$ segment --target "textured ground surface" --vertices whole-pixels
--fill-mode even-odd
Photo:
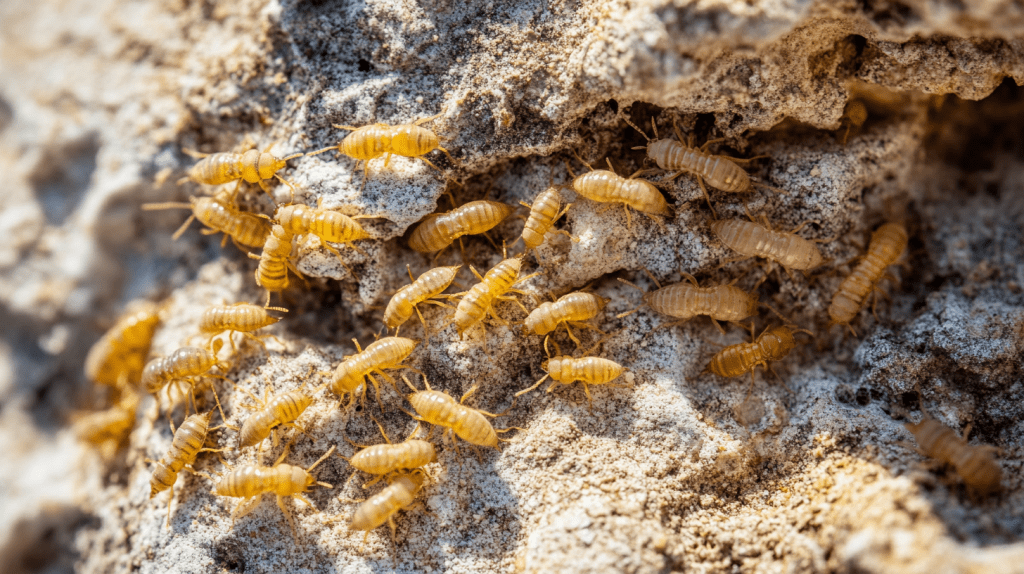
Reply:
[[[1010,1],[975,2],[969,12],[947,2],[487,2],[210,2],[98,0],[92,3],[16,1],[0,3],[0,233],[0,315],[5,329],[0,348],[0,571],[107,572],[510,572],[1019,572],[1024,561],[1024,425],[1021,351],[1024,343],[1024,107],[1024,11]],[[289,311],[265,352],[248,343],[225,355],[233,383],[258,395],[319,384],[328,370],[378,332],[387,296],[433,263],[405,246],[408,228],[435,209],[485,197],[515,204],[586,169],[572,152],[597,167],[609,157],[624,175],[643,166],[642,138],[623,118],[669,137],[673,122],[698,142],[722,136],[721,154],[761,156],[749,172],[787,194],[762,189],[747,197],[748,209],[786,230],[812,219],[800,235],[820,239],[827,264],[810,276],[771,270],[757,294],[814,335],[775,368],[790,390],[763,374],[748,397],[748,379],[726,380],[700,373],[718,348],[750,336],[734,326],[723,337],[706,318],[652,332],[663,320],[648,309],[617,320],[641,301],[617,276],[651,289],[641,265],[665,283],[691,272],[703,283],[755,287],[766,273],[757,262],[720,263],[734,256],[710,233],[711,214],[692,176],[660,185],[676,214],[663,224],[577,198],[561,226],[581,241],[556,236],[525,262],[527,305],[587,285],[612,301],[596,325],[613,334],[596,353],[622,363],[632,375],[633,388],[592,388],[593,411],[578,385],[527,395],[494,425],[514,428],[500,452],[472,453],[431,435],[441,450],[418,507],[398,516],[398,544],[382,528],[363,540],[345,525],[366,480],[333,456],[316,473],[335,489],[314,488],[309,496],[321,514],[294,504],[298,542],[270,498],[231,527],[232,501],[212,496],[206,478],[181,476],[167,529],[166,494],[149,500],[150,459],[166,453],[172,433],[152,401],[144,402],[129,448],[108,465],[76,443],[67,426],[77,413],[103,404],[81,373],[84,353],[133,298],[169,299],[152,353],[165,354],[186,343],[206,305],[263,299],[245,254],[191,230],[172,243],[182,212],[141,212],[138,206],[212,191],[174,183],[193,162],[181,148],[223,152],[273,144],[277,156],[335,145],[345,133],[331,124],[398,123],[441,113],[431,124],[458,163],[431,153],[441,172],[405,157],[373,163],[365,189],[353,160],[330,153],[292,160],[282,173],[298,187],[297,201],[377,217],[363,222],[374,238],[339,250],[358,280],[313,238],[297,251],[298,267],[311,278],[283,295]],[[424,309],[434,331],[408,361],[454,397],[480,384],[470,404],[497,413],[543,374],[541,340],[492,322],[460,341],[452,328],[437,332],[448,311]],[[875,320],[867,309],[855,322],[857,338],[825,329],[829,299],[877,224],[902,219],[912,235],[905,265],[894,267]],[[302,419],[313,438],[299,437],[287,462],[306,467],[334,444],[343,456],[380,439],[369,413],[397,440],[414,430],[404,399],[385,384],[383,404],[342,413],[324,390]],[[1004,492],[982,501],[971,495],[951,469],[926,465],[901,423],[922,417],[915,384],[930,414],[959,431],[972,424],[971,441],[1000,447]],[[469,237],[464,260],[483,272],[502,258],[491,242]],[[249,414],[249,396],[217,383],[229,423],[239,425]],[[711,191],[719,217],[745,217],[739,196]],[[272,214],[267,196],[254,187],[241,196],[245,209]],[[843,111],[851,99],[867,104],[868,122],[851,126]],[[489,235],[511,242],[521,231],[521,220],[511,217]],[[197,467],[212,474],[224,470],[215,455],[202,455]],[[254,453],[231,450],[226,460],[251,464]],[[234,446],[235,430],[216,430],[217,443]],[[456,248],[441,256],[438,265],[464,262]],[[518,306],[503,304],[501,315],[522,321]],[[457,280],[464,290],[475,281],[465,268]],[[424,339],[414,319],[402,333]],[[759,329],[776,318],[762,308]]]

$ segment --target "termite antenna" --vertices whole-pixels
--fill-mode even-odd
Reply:
[[[645,132],[623,115],[621,116],[623,121],[633,128],[643,136],[649,144],[652,140],[646,134]],[[635,150],[646,149],[646,146],[641,146],[632,148]],[[652,120],[653,123],[653,117]]]

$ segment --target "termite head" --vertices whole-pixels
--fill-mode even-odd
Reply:
[[[660,139],[658,140],[649,142],[646,148],[649,157],[653,158],[657,158],[666,156],[672,148],[677,147],[679,143],[669,139]]]
[[[261,153],[258,158],[258,171],[261,179],[270,179],[278,171],[282,169],[286,166],[286,160],[278,158],[268,153]]]
[[[414,495],[420,491],[426,479],[426,473],[421,469],[416,469],[414,471],[397,475],[395,479],[391,481],[391,484],[402,482],[407,489]]]

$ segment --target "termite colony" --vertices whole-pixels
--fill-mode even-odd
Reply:
[[[285,463],[291,445],[303,435],[315,441],[316,424],[303,414],[316,400],[333,402],[347,414],[368,416],[366,394],[385,409],[380,378],[405,395],[418,428],[404,442],[392,443],[381,423],[373,419],[386,443],[364,446],[346,459],[353,470],[374,476],[367,487],[383,480],[389,483],[348,515],[323,521],[348,520],[350,530],[367,532],[387,522],[394,538],[396,512],[415,505],[433,478],[426,467],[439,461],[435,444],[418,436],[421,427],[441,427],[457,455],[459,438],[473,447],[498,448],[506,429],[495,429],[490,420],[514,409],[516,400],[551,379],[547,391],[578,382],[592,409],[591,386],[633,387],[636,375],[596,350],[622,329],[607,334],[589,321],[614,322],[644,307],[672,319],[661,327],[707,315],[724,335],[723,321],[750,331],[751,340],[710,353],[704,372],[720,377],[750,376],[753,390],[755,369],[783,359],[812,332],[794,325],[778,310],[759,299],[759,283],[749,292],[731,284],[703,285],[683,271],[684,282],[663,286],[648,272],[657,290],[646,292],[623,277],[619,279],[642,292],[642,305],[609,318],[605,310],[610,300],[584,288],[560,295],[532,291],[525,284],[535,276],[550,272],[537,251],[552,234],[565,234],[573,243],[580,240],[555,225],[573,206],[564,194],[574,193],[576,205],[596,202],[624,208],[628,227],[634,226],[631,209],[650,217],[665,234],[677,210],[660,191],[683,173],[693,175],[707,203],[710,235],[743,258],[760,258],[779,265],[792,280],[794,271],[811,271],[827,263],[816,243],[798,234],[805,225],[786,231],[775,229],[762,214],[760,223],[745,209],[748,219],[719,219],[708,188],[749,197],[758,186],[780,191],[752,178],[736,159],[691,146],[672,122],[676,139],[659,138],[656,118],[650,118],[655,140],[624,117],[646,140],[644,165],[656,165],[623,178],[608,159],[609,170],[591,169],[536,194],[520,236],[525,248],[482,273],[463,259],[463,265],[436,266],[440,253],[464,237],[492,231],[515,211],[513,205],[478,199],[426,217],[408,235],[409,248],[423,254],[429,266],[393,294],[380,320],[385,336],[357,349],[328,372],[309,372],[292,391],[271,394],[269,377],[262,398],[233,384],[225,340],[237,352],[236,332],[266,349],[264,329],[280,321],[288,309],[269,306],[273,295],[289,289],[291,275],[300,276],[294,256],[297,237],[317,237],[328,251],[340,256],[333,244],[359,249],[359,242],[374,238],[357,220],[337,210],[292,203],[278,206],[272,218],[248,213],[235,204],[237,189],[243,180],[269,191],[264,181],[276,178],[294,188],[277,173],[297,154],[280,159],[266,151],[205,156],[184,179],[204,184],[235,183],[236,190],[180,203],[148,204],[145,209],[184,207],[194,212],[174,237],[178,237],[194,217],[208,227],[205,233],[223,233],[258,262],[253,279],[267,295],[262,306],[243,302],[207,308],[196,330],[202,345],[186,345],[164,357],[148,358],[149,347],[160,321],[160,308],[147,303],[125,315],[96,345],[86,360],[86,373],[92,381],[113,388],[111,409],[81,419],[79,435],[109,451],[123,444],[132,427],[142,391],[161,396],[177,389],[187,415],[173,431],[171,449],[165,453],[153,453],[151,497],[172,489],[182,469],[209,477],[214,495],[243,499],[230,515],[236,521],[252,510],[264,494],[274,494],[294,537],[300,537],[284,499],[295,497],[313,507],[304,494],[311,486],[334,487],[315,478],[315,468],[331,457],[338,445],[323,449],[323,457],[305,468]],[[497,308],[502,302],[515,303],[525,314],[513,332],[520,340],[544,349],[543,378],[514,394],[512,406],[497,415],[466,404],[479,387],[476,383],[459,399],[430,387],[429,377],[413,366],[424,351],[417,340],[398,335],[415,313],[425,336],[462,340],[488,328],[486,317],[507,326],[514,323]],[[908,233],[900,222],[880,225],[864,257],[835,294],[824,333],[837,324],[852,328],[868,296],[906,251]],[[424,160],[434,149],[446,152],[433,132],[419,125],[438,116],[401,125],[337,126],[352,132],[336,145],[306,155],[334,150],[365,164],[377,158],[398,155]],[[967,442],[929,420],[907,427],[925,442],[923,449],[978,480],[967,480],[986,493],[999,490],[999,465],[992,456],[968,450]],[[192,468],[202,452],[254,449],[254,463],[237,463],[216,477]],[[234,402],[249,411],[236,427],[226,421],[216,387],[236,389]],[[291,437],[272,466],[262,464],[265,439],[278,447],[282,431]],[[460,293],[445,294],[465,266],[478,282]],[[423,303],[447,308],[448,319],[432,326],[420,311]],[[766,307],[783,320],[754,332],[760,306]],[[215,446],[211,433],[224,428],[236,432],[235,445]],[[555,338],[563,328],[577,351],[564,355]],[[208,386],[217,404],[200,413],[199,402]],[[642,179],[640,174],[663,169],[662,180]],[[591,346],[581,352],[583,331],[591,331]],[[215,409],[222,423],[212,426]]]

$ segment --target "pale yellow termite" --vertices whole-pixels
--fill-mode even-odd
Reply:
[[[604,203],[622,203],[626,214],[628,227],[631,227],[631,216],[628,208],[632,208],[651,217],[661,226],[661,220],[657,217],[672,217],[672,211],[662,194],[654,184],[646,180],[635,178],[636,174],[628,178],[620,177],[614,170],[609,158],[608,163],[610,170],[594,170],[588,163],[582,162],[592,171],[574,177],[572,185],[577,194],[593,201]]]
[[[276,323],[281,319],[272,316],[267,313],[268,309],[287,313],[287,309],[280,307],[264,307],[240,302],[233,305],[223,305],[210,307],[201,315],[199,327],[200,332],[210,337],[211,343],[216,336],[226,331],[233,350],[236,346],[231,335],[235,332],[240,332],[245,336],[251,338],[261,345],[264,345],[262,339],[251,334],[253,332]]]
[[[263,398],[259,399],[246,389],[241,389],[255,402],[255,407],[246,407],[257,411],[245,420],[238,435],[239,448],[254,446],[260,443],[279,427],[290,427],[304,433],[304,429],[295,422],[313,402],[314,395],[327,385],[323,385],[311,391],[301,388],[275,395],[271,397],[269,393],[270,383],[267,378]],[[273,445],[278,446],[278,438],[275,432],[273,439]]]
[[[183,150],[186,154],[202,159],[189,170],[187,176],[179,180],[179,184],[188,180],[203,184],[220,185],[234,181],[258,184],[269,195],[273,196],[264,180],[276,178],[287,185],[294,195],[294,186],[277,173],[286,166],[287,161],[302,156],[301,152],[283,158],[279,158],[269,153],[273,143],[262,152],[257,149],[252,149],[243,153],[218,153],[208,154],[196,152],[192,150]]]
[[[161,320],[159,315],[160,307],[152,302],[140,302],[129,305],[129,311],[91,347],[86,357],[84,370],[87,377],[97,383],[116,387],[124,383],[137,384],[147,357],[154,334]]]
[[[651,292],[644,292],[642,301],[658,313],[679,319],[659,326],[668,327],[701,315],[709,316],[720,332],[725,333],[718,321],[738,322],[756,314],[759,303],[757,294],[750,294],[731,284],[701,288],[693,276],[687,273],[680,273],[690,283],[677,283],[663,287],[651,276],[658,289]],[[643,292],[641,288],[620,277],[619,281]],[[640,307],[616,316],[622,318],[637,311]]]
[[[288,271],[290,270],[301,278],[303,277],[291,263],[289,259],[291,257],[294,235],[280,225],[274,225],[270,235],[267,239],[260,257],[250,254],[250,258],[259,259],[259,265],[255,273],[256,283],[267,291],[267,300],[265,306],[269,306],[272,292],[282,292],[289,286]]]
[[[488,314],[503,324],[509,324],[497,314],[493,306],[496,301],[506,300],[516,302],[528,315],[529,313],[515,297],[504,295],[509,292],[526,295],[522,291],[511,288],[517,283],[533,277],[537,273],[519,278],[521,268],[522,256],[503,260],[481,277],[473,267],[469,267],[480,282],[472,287],[460,300],[453,318],[448,323],[455,323],[460,339],[467,329],[484,319]]]
[[[709,372],[724,377],[737,377],[749,372],[751,376],[751,388],[754,384],[754,373],[757,365],[771,370],[770,362],[779,361],[786,357],[796,345],[794,336],[796,332],[812,333],[802,329],[794,329],[788,326],[783,325],[766,329],[751,342],[732,345],[724,348],[715,355],[702,372]],[[753,340],[753,323],[751,334]]]
[[[647,139],[648,145],[633,149],[645,149],[650,159],[654,160],[661,169],[676,172],[669,181],[685,173],[694,174],[714,216],[714,209],[704,182],[713,187],[729,193],[745,193],[753,191],[753,182],[748,174],[739,166],[759,158],[742,159],[721,155],[707,153],[708,146],[722,140],[710,140],[701,147],[697,148],[681,143],[683,139],[678,127],[674,125],[678,141],[670,139],[658,139],[657,127],[652,117],[651,123],[655,134],[655,141],[648,138],[645,132],[624,117],[625,121]],[[760,185],[772,187],[756,182]]]
[[[591,411],[592,409],[592,398],[589,392],[589,385],[603,385],[617,387],[632,386],[631,384],[621,385],[609,384],[614,380],[618,378],[625,370],[622,366],[611,360],[599,357],[587,356],[577,358],[572,356],[562,355],[551,357],[545,341],[545,350],[549,358],[542,363],[541,367],[546,373],[543,377],[530,387],[515,394],[516,398],[535,389],[550,377],[553,381],[546,391],[549,393],[560,383],[567,385],[579,380],[583,385]],[[559,351],[556,342],[556,353]]]
[[[434,132],[419,126],[442,115],[438,114],[433,116],[419,119],[411,123],[392,126],[380,123],[357,127],[333,124],[334,128],[352,131],[338,144],[306,154],[312,156],[332,150],[357,160],[356,170],[360,161],[365,161],[363,186],[368,175],[368,164],[370,160],[385,156],[385,167],[388,166],[391,154],[419,159],[435,169],[441,170],[423,156],[436,149],[442,151],[452,162],[456,163],[447,150],[440,146],[440,140]]]
[[[424,375],[425,391],[419,391],[403,376],[406,383],[413,391],[407,398],[419,416],[412,415],[416,420],[447,428],[446,433],[451,433],[473,445],[498,448],[498,433],[506,432],[513,429],[495,430],[486,417],[502,416],[469,407],[463,404],[479,387],[474,385],[457,403],[448,393],[432,390]]]
[[[350,217],[334,210],[320,208],[322,198],[319,198],[315,209],[301,204],[290,205],[279,207],[274,218],[292,235],[303,235],[310,234],[320,238],[322,246],[340,258],[340,253],[327,243],[348,243],[372,237],[354,220],[365,216]],[[356,246],[352,245],[353,249],[360,250]]]
[[[837,324],[845,324],[852,334],[857,335],[850,324],[860,311],[868,294],[875,290],[887,267],[897,262],[907,247],[908,237],[905,227],[898,223],[888,223],[881,226],[873,233],[867,253],[850,274],[841,284],[833,298],[828,311],[830,316],[829,328]]]
[[[186,418],[182,425],[175,430],[172,421],[171,425],[173,437],[170,449],[158,462],[146,458],[147,463],[156,464],[150,483],[151,487],[150,500],[164,490],[170,490],[168,501],[167,524],[168,528],[171,503],[174,495],[173,487],[181,470],[195,472],[192,466],[200,452],[220,452],[227,449],[204,448],[208,432],[220,427],[209,428],[209,424],[212,418],[213,410],[205,414],[194,414]]]
[[[441,293],[451,285],[461,268],[461,266],[437,267],[424,273],[407,285],[403,287],[393,295],[385,310],[383,320],[387,328],[396,330],[410,318],[415,310],[423,324],[425,333],[428,327],[417,307],[420,303],[426,303],[443,306],[448,306],[434,299],[441,297]],[[407,268],[412,281],[411,270]]]
[[[731,249],[747,257],[761,257],[778,263],[791,275],[790,269],[805,270],[813,269],[825,262],[815,244],[832,240],[808,240],[795,235],[806,223],[802,224],[790,232],[775,231],[752,221],[738,220],[718,220],[711,223],[711,229],[720,240]]]
[[[545,236],[551,229],[555,222],[565,214],[573,204],[569,203],[561,209],[561,196],[559,190],[562,186],[551,186],[536,197],[531,205],[521,202],[519,203],[531,211],[526,221],[520,238],[524,243],[527,250],[536,248],[543,244]],[[580,241],[565,230],[555,230],[554,233],[565,235],[575,242]]]
[[[74,434],[81,440],[94,446],[98,449],[103,460],[109,463],[120,448],[124,447],[135,424],[139,400],[139,395],[134,386],[126,382],[118,387],[120,395],[116,403],[109,408],[104,410],[76,416],[73,425]]]
[[[554,331],[560,324],[565,327],[571,339],[579,346],[580,342],[572,332],[570,326],[591,329],[604,334],[600,329],[583,322],[597,316],[603,309],[609,300],[596,294],[584,292],[573,292],[562,296],[553,302],[545,302],[528,314],[523,326],[526,334],[546,335]]]
[[[394,516],[397,512],[410,506],[422,488],[426,475],[422,470],[417,469],[409,473],[401,473],[394,478],[387,487],[361,504],[353,514],[350,524],[350,529],[365,531],[364,543],[370,531],[386,523],[390,526],[392,541],[396,536],[396,526],[394,522]]]
[[[1001,490],[1002,470],[992,452],[998,452],[998,448],[986,445],[975,446],[968,443],[966,438],[970,431],[969,425],[961,438],[955,431],[932,417],[924,408],[922,402],[921,408],[925,418],[919,423],[908,422],[904,424],[905,428],[912,433],[920,447],[918,452],[941,462],[952,465],[968,487],[982,497]]]
[[[358,354],[346,357],[333,373],[330,385],[333,392],[343,399],[346,394],[351,393],[352,399],[347,408],[355,402],[355,395],[360,386],[364,385],[361,395],[364,401],[366,392],[365,381],[367,376],[375,388],[378,402],[383,406],[380,397],[380,386],[373,374],[378,373],[395,387],[394,379],[383,370],[388,369],[409,369],[419,373],[417,369],[402,363],[413,351],[418,342],[411,339],[400,337],[385,337],[372,343],[363,351],[357,340],[353,338]]]
[[[512,207],[504,203],[485,200],[480,200],[467,203],[448,212],[428,215],[414,230],[409,239],[409,245],[413,250],[423,253],[428,253],[442,250],[464,235],[472,235],[484,233],[499,224],[513,211]]]
[[[397,444],[391,442],[379,422],[375,421],[387,444],[379,444],[368,446],[352,444],[363,449],[353,455],[349,460],[350,465],[359,470],[378,477],[363,486],[363,489],[376,483],[384,476],[399,470],[406,470],[415,469],[436,461],[437,457],[435,447],[429,442],[417,439],[409,439]]]
[[[182,347],[165,357],[152,359],[144,368],[141,381],[147,392],[155,394],[168,384],[172,383],[179,385],[184,382],[188,384],[192,392],[193,404],[195,400],[194,389],[198,378],[207,377],[224,378],[223,376],[211,374],[207,372],[215,366],[224,366],[217,356],[223,344],[222,340],[215,340],[210,350],[199,347]],[[217,391],[213,388],[215,398]],[[222,419],[226,418],[221,411]]]
[[[332,446],[323,456],[306,469],[281,462],[288,453],[287,447],[272,467],[249,465],[234,469],[216,484],[212,492],[216,495],[243,498],[231,515],[232,523],[239,518],[243,517],[254,509],[264,494],[272,494],[276,495],[278,505],[287,520],[293,535],[297,540],[297,534],[292,516],[284,504],[284,499],[290,497],[298,498],[310,507],[316,509],[304,495],[307,489],[314,484],[332,489],[332,485],[316,480],[311,471],[332,454],[336,447]]]
[[[191,197],[189,203],[170,202],[162,203],[151,203],[142,205],[142,210],[157,210],[177,208],[191,209],[192,214],[172,236],[175,240],[181,236],[193,220],[197,219],[209,229],[202,230],[204,234],[225,233],[222,246],[228,238],[241,248],[262,248],[271,232],[271,223],[265,216],[249,213],[238,209],[227,195],[219,194],[212,197]]]

